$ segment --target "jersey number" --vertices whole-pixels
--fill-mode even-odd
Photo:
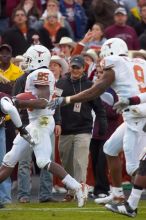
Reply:
[[[138,86],[141,93],[142,93],[146,92],[146,90],[144,78],[144,73],[143,68],[137,65],[134,65],[133,69],[134,67],[134,73],[135,77],[138,82]]]
[[[38,74],[37,80],[42,81],[48,81],[48,73],[40,72]]]

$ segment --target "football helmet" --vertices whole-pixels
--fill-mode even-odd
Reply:
[[[113,55],[118,55],[116,56],[122,55],[126,55],[127,57],[128,53],[128,49],[127,45],[122,39],[118,38],[111,38],[109,39],[103,44],[101,48],[100,57],[102,58]]]
[[[50,62],[51,56],[50,51],[45,47],[41,45],[33,45],[29,47],[23,56],[24,58],[24,60],[22,64],[20,65],[22,65],[22,69],[24,70],[28,70],[29,71],[37,69],[41,67],[48,67]]]

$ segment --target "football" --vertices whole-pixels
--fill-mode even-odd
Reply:
[[[37,99],[36,96],[35,96],[30,92],[23,92],[25,93],[21,93],[17,95],[16,94],[16,98],[19,100],[28,100]]]

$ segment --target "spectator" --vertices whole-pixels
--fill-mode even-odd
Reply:
[[[66,28],[61,26],[61,24],[58,20],[57,18],[57,14],[55,13],[50,13],[47,17],[45,21],[44,22],[43,27],[39,29],[40,39],[41,43],[49,49],[51,49],[50,45],[49,45],[50,43],[48,39],[51,39],[51,44],[54,45],[59,42],[62,37],[67,36],[69,37],[69,33],[67,29]]]
[[[29,27],[33,28],[35,24],[36,26],[38,22],[38,21],[41,16],[41,11],[39,7],[37,5],[37,1],[35,0],[21,0],[17,7],[20,8],[24,9],[24,10],[26,14],[28,19]]]
[[[140,44],[140,48],[141,48],[145,50],[146,50],[146,29],[143,34],[140,35],[139,40]]]
[[[11,17],[13,13],[13,10],[17,7],[20,2],[20,0],[12,0],[14,1],[10,0],[6,0],[5,3],[6,1],[6,12],[8,17]],[[36,0],[37,4],[37,5],[41,10],[41,2],[40,1],[42,0]]]
[[[12,59],[12,63],[17,66],[21,68],[22,69],[21,63],[22,65],[24,58],[22,55],[19,55],[17,56]]]
[[[9,20],[8,16],[6,12],[6,1],[5,0],[1,0],[0,3],[0,34],[2,34],[7,28],[8,30],[9,24]]]
[[[50,64],[50,69],[53,73],[56,80],[56,82],[66,73],[68,72],[69,68],[69,66],[65,59],[60,57],[56,55],[55,55],[51,57]]]
[[[102,24],[104,27],[105,28],[112,24],[113,24],[114,20],[113,21],[113,16],[114,12],[117,7],[117,4],[112,0],[92,0],[91,5],[89,9],[88,18],[89,16],[88,24],[88,28],[90,28],[94,25],[93,24],[97,22]]]
[[[101,123],[105,123],[105,113],[101,103],[100,99],[96,99],[90,102],[80,103],[76,103],[73,105],[65,106],[61,108],[62,128],[62,132],[60,138],[59,146],[59,150],[61,161],[63,165],[68,171],[71,174],[80,182],[86,182],[86,178],[88,162],[89,149],[89,145],[91,137],[92,125],[93,121],[91,111],[93,108],[97,116],[97,117],[101,118]],[[85,63],[82,56],[78,55],[71,58],[70,67],[70,72],[57,82],[56,85],[59,96],[63,96],[75,94],[88,88],[92,86],[92,82],[88,80],[86,74],[84,74]],[[71,201],[74,197],[74,193],[70,190],[66,195],[63,201]]]
[[[85,48],[93,48],[97,50],[99,50],[104,42],[106,41],[106,38],[104,36],[104,28],[102,24],[100,23],[95,23],[92,27],[91,32],[92,30],[93,35],[92,39],[85,45]]]
[[[65,16],[71,27],[73,31],[74,35],[74,40],[78,40],[82,39],[86,31],[87,19],[84,9],[81,5],[77,3],[73,0],[60,0],[60,10],[63,16]]]
[[[96,72],[97,58],[98,58],[96,53],[94,49],[91,49],[87,50],[88,51],[82,53],[84,57],[85,62],[87,67],[86,66],[86,71],[88,78],[89,79],[94,82],[96,79]]]
[[[4,76],[7,79],[9,83],[6,84],[0,83],[0,91],[3,92],[10,94],[11,94],[12,86],[17,77],[23,74],[22,70],[20,70],[20,68],[16,66],[12,63],[11,62],[12,52],[12,48],[8,45],[4,44],[0,46],[0,74]],[[7,145],[7,150],[12,146],[12,142],[15,136],[15,130],[14,126],[10,120],[10,118],[8,115],[5,119],[4,117],[2,121],[1,119],[0,128],[0,137],[1,141],[0,154],[0,163],[1,163],[6,152],[6,143]],[[11,203],[11,181],[9,177],[7,180],[0,184],[0,198],[2,203]],[[6,141],[6,137],[8,137],[7,139],[7,143]]]
[[[63,16],[59,10],[60,10],[59,6],[59,2],[56,0],[48,0],[47,3],[47,5],[45,10],[41,18],[41,19],[45,20],[50,13],[53,14],[51,13],[56,13],[57,15],[58,20],[61,24],[63,28],[64,26],[68,31],[72,39],[74,36],[74,35],[71,27],[66,18],[66,17]]]
[[[60,55],[64,57],[68,62],[69,60],[76,45],[76,44],[71,38],[67,37],[62,37],[61,40],[60,40],[58,45],[60,49]]]
[[[146,4],[146,0],[137,0],[137,5],[130,10],[131,13],[128,18],[128,22],[127,22],[130,26],[135,27],[138,21],[139,22],[141,19],[140,12],[140,8],[144,5]]]
[[[121,7],[120,7],[115,11],[114,15],[114,19],[115,23],[114,24],[110,26],[105,29],[105,34],[106,38],[120,38],[124,40],[127,44],[129,50],[136,50],[140,48],[140,47],[136,32],[135,31],[133,28],[127,25],[126,26],[127,18],[127,13],[125,9]]]
[[[27,23],[27,16],[24,10],[20,8],[16,8],[13,12],[12,19],[14,26],[9,29],[10,30],[5,31],[2,37],[3,44],[4,43],[5,43],[9,44],[12,48],[12,54],[13,56],[22,55],[32,43],[32,37],[35,33],[36,35],[36,31],[30,28],[29,27]]]
[[[5,77],[11,82],[5,85],[1,84],[0,85],[0,89],[1,91],[6,93],[7,91],[7,94],[11,95],[13,85],[17,78],[23,74],[23,72],[19,67],[15,65],[11,62],[12,54],[12,49],[10,45],[6,44],[2,44],[0,47],[0,74],[1,74]]]
[[[58,45],[60,47],[58,48],[59,47],[54,48],[53,53],[55,53],[55,50],[59,50],[58,49],[60,50],[56,53],[62,57],[64,57],[69,63],[71,56],[77,55],[82,53],[80,52],[84,51],[83,50],[86,44],[93,39],[93,35],[92,31],[89,30],[85,35],[83,39],[80,39],[82,40],[76,43],[70,38],[68,37],[62,37]]]
[[[136,32],[138,36],[139,36],[144,33],[144,32],[146,29],[146,4],[144,5],[140,8],[141,21],[137,22],[136,26],[135,27]]]

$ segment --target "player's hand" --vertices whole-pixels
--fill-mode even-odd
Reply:
[[[125,98],[120,98],[119,101],[114,104],[113,109],[116,110],[117,114],[121,114],[123,110],[124,109],[128,107],[129,105],[129,99],[124,97]]]
[[[35,143],[31,136],[25,128],[26,127],[21,126],[20,128],[17,128],[20,133],[20,136],[24,138],[30,145],[35,145]]]
[[[50,103],[49,101],[47,105],[49,109],[53,110],[57,108],[57,107],[66,103],[65,100],[65,98],[63,97],[60,97],[56,98],[50,101]]]
[[[10,83],[10,80],[9,80],[1,74],[0,75],[0,82],[4,84]]]

